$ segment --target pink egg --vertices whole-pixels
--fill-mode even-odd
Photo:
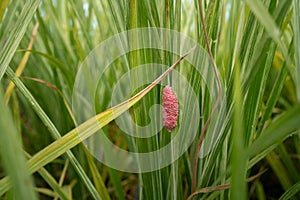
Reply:
[[[166,86],[163,91],[162,100],[162,104],[163,108],[162,112],[163,118],[163,123],[168,132],[171,132],[176,125],[177,125],[178,111],[178,101],[172,90],[172,87],[170,86]]]

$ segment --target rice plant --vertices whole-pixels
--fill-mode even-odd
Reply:
[[[300,199],[300,2],[296,0],[125,0],[52,0],[48,1],[32,0],[1,0],[0,5],[0,77],[1,81],[0,98],[0,199],[233,199]]]

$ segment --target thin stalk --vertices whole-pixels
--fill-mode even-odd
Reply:
[[[43,123],[47,126],[52,136],[52,137],[56,139],[56,141],[62,138],[59,132],[55,126],[43,110],[35,99],[22,82],[18,78],[10,67],[8,67],[6,73],[7,75],[16,86],[19,90],[30,103],[33,109],[40,118]],[[71,151],[65,151],[67,157],[70,159],[71,163],[81,179],[84,183],[94,199],[101,199],[101,198],[87,175],[79,162]]]
[[[186,57],[196,49],[196,45],[181,57],[171,66],[149,85],[138,93],[129,99],[91,118],[69,132],[62,137],[59,138],[36,154],[27,162],[29,169],[29,173],[34,173],[42,167],[51,162],[58,157],[67,152],[67,156],[73,155],[69,150],[77,145],[92,135],[101,128],[106,125],[114,119],[119,116],[131,107],[140,100],[153,88],[164,78]],[[0,180],[0,196],[2,195],[12,186],[9,177],[5,177]],[[21,83],[17,77],[16,79],[14,72],[8,67],[7,74],[15,84]],[[70,161],[75,160],[73,161],[79,162],[71,156]],[[24,88],[18,88],[24,90],[20,92],[23,92],[28,89]],[[95,191],[99,198],[94,199],[101,199],[96,190]],[[30,101],[31,104],[38,105],[32,101]],[[94,189],[94,186],[92,184],[92,188],[88,187],[90,189]],[[30,96],[32,95],[29,93],[27,94]],[[91,180],[87,179],[89,182]]]
[[[225,190],[230,188],[231,186],[231,184],[222,184],[224,185],[220,185],[208,187],[202,188],[196,191],[189,196],[187,200],[190,200],[197,195],[203,193],[207,193],[217,191]],[[251,182],[258,178],[259,177],[268,170],[263,170],[265,171],[260,172],[257,174],[253,176],[246,179],[245,182]]]
[[[221,100],[222,92],[221,84],[220,79],[217,72],[217,67],[212,54],[208,38],[205,21],[202,8],[202,4],[201,4],[200,0],[198,0],[200,15],[201,20],[206,43],[209,56],[213,66],[214,73],[216,77],[218,89],[218,95],[217,100],[213,107],[211,112],[202,129],[200,135],[196,148],[196,152],[195,152],[193,161],[192,180],[192,185],[191,192],[194,193],[196,189],[197,170],[198,164],[198,159],[200,152],[201,147],[206,133],[207,129],[212,117],[219,105]]]

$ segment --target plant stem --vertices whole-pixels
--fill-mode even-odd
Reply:
[[[202,8],[202,4],[201,4],[200,0],[198,0],[200,15],[201,21],[203,26],[203,30],[207,47],[208,53],[211,61],[213,65],[214,75],[215,73],[218,89],[218,95],[217,100],[213,107],[211,112],[201,131],[200,136],[198,142],[196,146],[196,151],[194,155],[193,163],[192,178],[192,186],[191,193],[194,193],[196,189],[197,170],[198,164],[198,159],[201,147],[206,133],[207,129],[212,117],[219,105],[221,100],[222,92],[221,84],[219,76],[217,72],[217,67],[212,54],[208,38],[205,21]]]

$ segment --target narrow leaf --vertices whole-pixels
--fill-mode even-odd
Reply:
[[[161,75],[148,86],[144,89],[128,100],[121,103],[97,115],[83,123],[79,126],[69,132],[65,135],[49,145],[32,157],[28,162],[29,169],[32,174],[64,153],[77,145],[92,135],[104,126],[119,116],[135,104],[140,100],[168,74],[168,73],[174,69],[176,65],[180,63],[185,57],[195,50],[196,46],[188,52],[179,59]],[[10,180],[5,177],[0,180],[0,196],[10,187]],[[14,75],[12,71],[8,69],[8,74],[13,77]]]
[[[0,150],[1,160],[3,160],[3,165],[6,172],[8,176],[9,175],[13,188],[14,199],[33,199],[31,200],[37,199],[36,195],[33,188],[33,184],[29,174],[28,166],[27,168],[26,164],[26,160],[23,153],[22,149],[22,145],[18,136],[17,130],[13,122],[13,119],[10,111],[6,105],[4,101],[4,96],[0,88],[0,111],[1,115],[6,116],[0,118],[0,128],[1,132],[0,136],[1,146]]]
[[[29,24],[40,2],[40,0],[32,0],[30,1],[26,1],[21,13],[20,14],[18,19],[14,25],[10,34],[5,44],[0,53],[0,80],[1,80],[10,62],[13,57],[16,50],[27,29],[27,27]],[[10,27],[5,27],[8,28],[12,28]]]
[[[291,199],[294,195],[300,192],[300,181],[298,182],[288,189],[279,199],[280,200],[287,200]]]
[[[284,139],[292,134],[296,131],[300,129],[300,105],[296,105],[286,113],[284,114],[267,128],[261,135],[261,136],[257,138],[249,148],[247,151],[249,157],[252,157],[261,152],[269,148],[270,147],[275,148],[276,144],[278,144],[284,140]]]
[[[19,77],[22,73],[25,68],[25,67],[30,55],[30,51],[26,51],[16,71],[16,76]],[[7,88],[5,94],[6,102],[7,104],[10,98],[12,93],[15,86],[13,82],[10,82]],[[38,28],[39,24],[37,23],[34,28],[30,42],[27,48],[27,50],[31,50],[33,45],[34,40],[37,33]]]

